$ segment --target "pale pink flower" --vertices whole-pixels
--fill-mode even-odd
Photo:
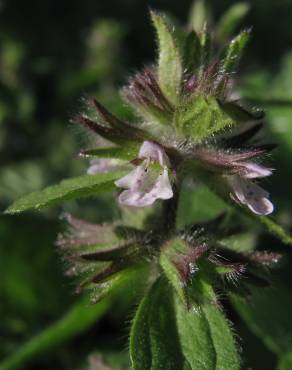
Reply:
[[[269,199],[269,193],[256,184],[251,181],[247,178],[244,178],[237,175],[233,175],[231,176],[227,176],[227,181],[231,189],[231,198],[239,204],[247,206],[250,210],[256,214],[261,215],[267,215],[273,212],[274,208],[273,204]]]
[[[138,158],[143,160],[142,163],[127,175],[115,182],[116,186],[126,189],[119,195],[119,202],[124,205],[138,207],[142,207],[151,205],[158,199],[169,199],[173,197],[173,193],[169,177],[169,169],[170,165],[169,160],[165,152],[161,146],[153,142],[148,141],[144,141],[139,152]]]

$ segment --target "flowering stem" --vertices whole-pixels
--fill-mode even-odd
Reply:
[[[228,195],[224,189],[224,184],[222,184],[222,181],[219,176],[210,175],[206,172],[202,171],[198,174],[200,174],[200,178],[205,185],[213,192],[219,196],[226,204],[230,204],[233,208],[235,207],[239,213],[252,220],[256,222],[256,224],[263,226],[267,229],[268,232],[272,234],[280,240],[287,245],[292,245],[292,237],[285,229],[270,218],[266,216],[257,215],[235,203],[231,201],[230,197]],[[214,184],[218,184],[215,188]]]
[[[278,224],[271,218],[264,216],[262,216],[256,215],[241,207],[240,208],[240,212],[243,213],[250,218],[251,218],[259,224],[267,229],[267,231],[271,233],[285,244],[291,246],[292,246],[292,237],[283,227]]]
[[[170,199],[164,202],[163,206],[162,215],[162,219],[163,225],[161,226],[163,229],[166,235],[168,235],[175,229],[176,223],[176,218],[178,206],[179,198],[179,189],[181,188],[177,185],[173,187],[173,197]]]

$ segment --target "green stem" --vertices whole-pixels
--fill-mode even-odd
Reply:
[[[179,191],[180,187],[177,185],[173,187],[173,192],[174,194],[172,198],[164,202],[162,213],[162,227],[166,234],[168,235],[175,229],[176,225],[176,218],[178,206],[179,198]]]
[[[275,222],[272,218],[265,216],[259,216],[252,213],[251,212],[240,207],[240,211],[250,218],[251,218],[259,224],[259,225],[264,226],[267,231],[275,236],[283,242],[284,244],[292,246],[292,236],[281,226]]]
[[[110,299],[104,299],[97,304],[89,306],[83,301],[77,303],[58,321],[34,337],[17,350],[17,351],[0,363],[0,370],[15,370],[30,362],[43,354],[51,351],[70,340],[77,335],[86,331],[90,326],[101,318],[108,310],[111,304]]]

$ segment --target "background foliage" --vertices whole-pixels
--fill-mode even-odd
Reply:
[[[110,1],[71,1],[69,5],[60,1],[22,2],[11,0],[1,2],[0,18],[0,151],[0,201],[2,209],[22,194],[39,189],[67,177],[82,175],[88,163],[74,156],[87,139],[68,124],[70,116],[82,109],[82,96],[89,94],[96,96],[114,112],[125,118],[130,118],[130,113],[121,102],[116,91],[135,70],[155,59],[154,35],[149,20],[148,7],[166,10],[180,22],[185,24],[192,1],[151,1],[147,2],[131,0]],[[107,363],[118,369],[129,369],[126,351],[130,317],[136,304],[133,292],[120,291],[113,298],[102,305],[85,309],[73,292],[71,282],[63,276],[63,265],[53,245],[57,233],[64,227],[58,219],[60,212],[67,211],[96,222],[109,221],[118,217],[118,211],[109,194],[98,198],[73,202],[38,213],[31,213],[15,217],[0,215],[0,266],[1,270],[0,293],[0,357],[9,359],[1,365],[0,369],[26,368],[31,369],[86,369],[86,357],[95,352],[102,353]],[[270,165],[277,169],[271,181],[265,186],[271,193],[277,209],[276,218],[289,229],[292,224],[291,174],[292,142],[292,80],[291,26],[292,3],[287,0],[249,1],[250,9],[243,22],[244,26],[254,26],[249,50],[242,63],[240,76],[243,96],[267,109],[269,136],[280,145]],[[244,304],[234,299],[234,305],[228,309],[228,316],[235,324],[243,350],[244,368],[263,369],[292,369],[292,328],[290,319],[292,311],[291,284],[291,252],[277,240],[262,234],[255,242],[259,248],[285,252],[285,257],[275,273],[275,285],[269,291],[255,290],[252,302]],[[187,197],[188,213],[181,213],[180,224],[199,217],[203,218],[223,208],[214,197],[209,210],[204,209],[204,200],[209,195],[203,194],[194,199]],[[233,2],[225,0],[207,2],[216,21]],[[243,247],[248,243],[237,240],[237,247]]]

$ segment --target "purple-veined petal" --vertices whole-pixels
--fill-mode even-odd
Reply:
[[[141,166],[138,166],[134,169],[131,172],[115,182],[115,185],[121,188],[129,189],[133,188],[137,189],[136,188],[140,186],[144,180],[148,170],[144,165],[139,165]]]
[[[250,210],[259,215],[268,215],[272,213],[274,209],[274,207],[271,201],[267,198],[259,198],[261,199],[256,199],[250,200],[250,202],[246,205],[248,206]]]
[[[256,184],[249,180],[235,175],[232,176],[228,176],[228,183],[232,190],[231,197],[240,204],[245,205],[253,212],[260,215],[267,215],[273,212],[274,208],[273,204],[269,199],[269,193]]]
[[[169,166],[169,161],[167,156],[165,152],[162,147],[155,143],[150,141],[144,141],[140,149],[139,154],[139,158],[143,159],[147,158],[148,159],[154,160],[159,162],[161,166],[165,165]]]
[[[152,194],[157,194],[157,198],[162,199],[169,199],[173,197],[173,192],[171,184],[169,179],[168,172],[167,168],[164,168],[163,173],[159,175],[157,181],[152,190]]]
[[[136,207],[142,207],[151,205],[158,199],[169,199],[173,197],[173,193],[169,179],[168,171],[166,167],[161,174],[157,177],[155,182],[151,184],[152,186],[146,190],[142,185],[141,188],[133,189],[126,190],[121,193],[119,197],[119,202],[124,205]]]

